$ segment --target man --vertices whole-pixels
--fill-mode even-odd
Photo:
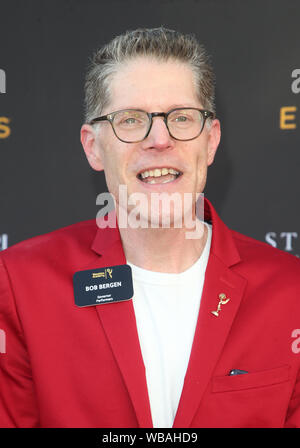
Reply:
[[[100,220],[83,222],[22,243],[2,252],[0,270],[0,326],[6,334],[6,353],[1,354],[1,385],[0,426],[28,427],[267,427],[300,426],[300,401],[298,341],[300,287],[299,283],[300,263],[297,258],[228,229],[207,199],[204,203],[204,214],[201,216],[201,194],[204,190],[208,166],[212,164],[220,139],[220,122],[215,118],[213,73],[204,50],[193,37],[161,28],[149,30],[138,30],[119,36],[95,54],[86,79],[86,121],[81,130],[81,139],[89,164],[96,170],[104,170],[108,188],[115,201],[115,211]],[[152,200],[159,194],[162,199],[157,206]]]

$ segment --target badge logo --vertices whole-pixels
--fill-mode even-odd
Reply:
[[[113,269],[111,268],[106,268],[104,271],[95,273],[92,273],[92,278],[100,278],[102,277],[106,279],[108,278],[112,278],[112,273]]]

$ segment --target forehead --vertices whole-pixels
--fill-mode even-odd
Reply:
[[[179,106],[186,106],[201,107],[197,94],[195,85],[194,74],[190,66],[182,62],[173,60],[165,61],[160,61],[155,59],[142,57],[122,64],[117,72],[112,78],[110,86],[110,102],[109,107],[111,111],[126,108],[140,108],[150,111],[165,111],[171,108]]]

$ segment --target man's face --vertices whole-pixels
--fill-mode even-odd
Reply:
[[[220,126],[218,120],[214,120],[210,126],[206,124],[200,136],[190,141],[177,141],[170,136],[162,117],[154,117],[150,133],[146,139],[137,143],[126,143],[119,141],[115,135],[109,122],[103,122],[98,126],[83,125],[81,133],[81,139],[90,164],[96,170],[104,169],[108,189],[118,201],[119,185],[126,185],[129,198],[132,193],[143,193],[149,200],[152,193],[178,193],[183,197],[184,193],[202,193],[206,182],[207,168],[213,161],[220,138]],[[186,107],[203,108],[197,96],[195,87],[193,73],[188,65],[174,61],[162,62],[148,58],[140,58],[125,64],[114,77],[111,84],[111,102],[103,112],[103,115],[115,111],[126,109],[140,109],[150,112],[166,112],[174,108]],[[179,176],[163,170],[162,176],[146,178],[142,179],[141,174],[163,168],[172,169],[181,174]]]

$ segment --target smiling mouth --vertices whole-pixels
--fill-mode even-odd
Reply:
[[[139,180],[145,183],[152,184],[161,184],[168,183],[172,182],[182,175],[183,173],[172,168],[162,167],[164,168],[155,168],[143,171],[138,174],[137,177]]]

